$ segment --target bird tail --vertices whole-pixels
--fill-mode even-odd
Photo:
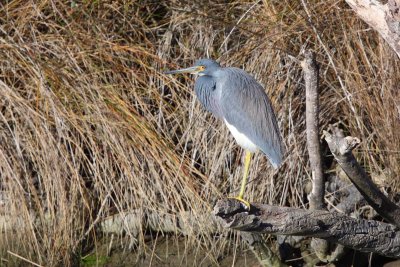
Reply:
[[[278,169],[281,164],[282,164],[282,160],[280,158],[279,160],[275,159],[269,158],[269,160],[274,169]]]
[[[284,150],[281,146],[278,152],[277,150],[275,153],[268,153],[268,154],[264,152],[267,156],[271,164],[274,168],[274,169],[278,169],[282,163],[283,161]]]

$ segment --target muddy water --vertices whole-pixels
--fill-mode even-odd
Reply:
[[[217,259],[213,258],[206,249],[198,247],[188,247],[183,238],[172,238],[160,237],[156,239],[149,240],[146,244],[145,252],[139,253],[134,250],[124,250],[117,241],[113,241],[114,244],[110,244],[110,240],[103,242],[103,245],[97,247],[97,260],[94,252],[81,261],[83,266],[96,266],[96,262],[100,266],[119,266],[123,267],[140,266],[158,266],[162,267],[167,266],[214,266],[229,267],[234,266],[243,267],[247,266],[252,267],[260,266],[257,260],[251,251],[231,251],[222,256]]]

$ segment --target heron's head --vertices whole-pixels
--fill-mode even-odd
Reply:
[[[220,67],[219,63],[211,59],[201,59],[196,61],[194,65],[192,67],[176,70],[168,71],[164,73],[167,74],[188,73],[194,74],[197,74],[201,76],[205,75],[212,76]]]

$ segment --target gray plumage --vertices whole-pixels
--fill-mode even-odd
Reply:
[[[240,145],[240,137],[243,135],[248,139],[267,156],[273,166],[276,168],[282,163],[284,151],[281,137],[275,115],[270,101],[264,91],[263,87],[250,75],[242,69],[230,67],[223,68],[216,61],[209,59],[201,59],[196,62],[193,67],[183,70],[167,72],[170,73],[187,72],[196,73],[200,75],[197,79],[195,85],[195,91],[198,98],[205,108],[219,118],[223,119]],[[245,149],[252,150],[252,145],[242,145]]]

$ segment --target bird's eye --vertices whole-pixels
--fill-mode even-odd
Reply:
[[[205,70],[205,66],[199,66],[199,70],[201,71]]]

